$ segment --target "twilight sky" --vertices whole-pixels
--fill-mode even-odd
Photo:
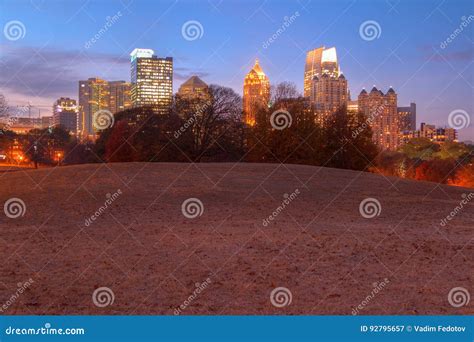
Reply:
[[[136,47],[154,49],[157,55],[174,57],[174,90],[189,76],[196,74],[209,84],[213,83],[231,87],[241,95],[243,78],[250,69],[256,57],[273,84],[291,80],[302,92],[305,52],[320,46],[336,47],[341,68],[349,82],[352,98],[356,98],[362,87],[371,88],[374,84],[385,92],[392,85],[399,96],[399,107],[416,101],[418,108],[418,123],[427,122],[445,126],[450,112],[461,109],[469,113],[471,125],[460,130],[460,140],[474,140],[474,3],[470,0],[392,0],[349,1],[289,0],[284,1],[216,0],[187,1],[91,0],[0,0],[0,90],[12,105],[22,105],[28,102],[41,108],[41,115],[50,115],[52,103],[61,95],[77,99],[78,80],[99,77],[109,80],[130,80],[129,53]],[[374,21],[366,32],[359,30],[366,21]],[[183,27],[188,21],[193,21],[187,34]],[[369,30],[375,26],[375,37]],[[94,42],[89,41],[96,35],[98,39]],[[199,31],[194,37],[193,27]],[[452,35],[452,42],[445,41]]]

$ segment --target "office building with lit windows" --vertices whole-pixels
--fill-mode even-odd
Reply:
[[[131,107],[131,100],[130,95],[131,85],[129,82],[121,81],[108,81],[109,89],[109,111],[113,114],[117,113]]]
[[[348,84],[346,79],[339,69],[336,50],[334,47],[328,49],[324,49],[321,54],[320,63],[319,67],[315,69],[310,88],[310,102],[315,114],[315,120],[323,126],[333,113],[343,106],[347,105],[348,99]]]
[[[179,87],[178,93],[181,97],[188,98],[209,98],[209,89],[208,85],[197,76],[192,76]]]
[[[54,103],[53,108],[53,126],[61,127],[69,131],[74,134],[77,133],[78,119],[78,108],[76,100],[68,98],[61,97]]]
[[[358,109],[367,116],[367,120],[371,123],[371,127],[373,132],[373,141],[383,150],[395,150],[400,146],[401,138],[400,126],[397,107],[397,95],[391,86],[386,94],[379,90],[374,86],[369,93],[364,89],[360,92],[358,99]]]
[[[256,114],[259,108],[260,107],[267,107],[270,100],[270,84],[269,79],[265,74],[259,64],[258,58],[256,59],[255,64],[248,74],[245,76],[243,90],[243,99],[244,121],[247,125],[253,126],[256,122]]]
[[[131,99],[133,107],[150,107],[158,114],[166,114],[169,110],[172,104],[173,88],[173,61],[172,57],[160,58],[154,55],[154,51],[150,49],[134,49],[131,54]]]
[[[109,110],[110,100],[110,90],[108,82],[99,78],[90,78],[84,81],[79,81],[79,113],[78,134],[84,139],[93,138],[96,133],[93,124],[93,115],[100,110]]]
[[[412,131],[416,130],[416,104],[414,103],[410,103],[410,106],[404,107],[398,107],[398,114],[400,122],[400,129],[402,132],[405,131]]]

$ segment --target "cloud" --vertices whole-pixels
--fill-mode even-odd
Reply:
[[[423,46],[418,46],[418,50],[421,51],[424,60],[430,60],[438,62],[446,61],[450,62],[459,61],[472,61],[474,57],[474,49],[468,49],[448,52],[449,46],[447,48],[443,49],[438,46],[426,45],[421,45]]]
[[[0,65],[1,78],[0,83],[3,92],[19,94],[28,97],[49,97],[56,98],[62,96],[70,96],[77,93],[78,81],[92,77],[98,77],[111,80],[118,79],[129,79],[129,61],[128,56],[123,56],[99,53],[92,53],[88,51],[60,50],[48,48],[44,49],[33,47],[22,47],[13,49],[7,46],[1,46]]]

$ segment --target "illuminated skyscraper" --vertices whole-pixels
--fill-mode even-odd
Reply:
[[[395,150],[399,147],[401,138],[400,129],[400,125],[397,108],[397,95],[394,90],[390,87],[386,94],[379,90],[374,86],[369,94],[364,90],[361,91],[358,98],[358,108],[367,116],[367,120],[371,123],[371,127],[373,132],[373,141],[382,149]]]
[[[157,114],[166,114],[171,106],[172,102],[173,88],[173,61],[172,57],[160,58],[154,55],[154,51],[150,49],[134,49],[131,54],[131,98],[133,107],[151,106]]]
[[[243,94],[243,99],[244,121],[247,124],[253,126],[256,120],[255,116],[259,107],[265,107],[268,105],[270,98],[270,82],[260,66],[257,58],[254,66],[244,79]]]
[[[402,132],[405,131],[415,131],[416,129],[416,104],[411,102],[410,106],[406,107],[398,107],[398,114],[400,121],[400,129]]]
[[[307,52],[306,59],[304,77],[304,97],[310,97],[311,93],[311,87],[312,81],[314,76],[321,76],[321,64],[322,54],[325,48],[324,46]]]
[[[348,100],[348,86],[346,78],[340,73],[337,58],[336,50],[334,47],[329,49],[324,49],[321,54],[320,66],[318,70],[314,69],[315,74],[311,82],[310,93],[310,102],[315,112],[316,120],[322,125],[324,125],[325,121],[336,111],[342,106],[346,105]]]
[[[110,98],[110,91],[108,82],[99,78],[90,78],[85,81],[79,81],[79,123],[78,127],[79,129],[78,133],[83,139],[94,136],[96,133],[93,126],[93,114],[100,110],[109,110]]]
[[[204,98],[209,96],[209,89],[208,85],[197,76],[192,76],[185,82],[181,85],[178,91],[178,94],[183,97],[199,97]]]
[[[110,112],[114,114],[124,110],[131,107],[130,90],[131,84],[127,82],[123,81],[108,81],[109,87],[109,94],[110,92],[109,101],[109,108]]]
[[[76,100],[68,98],[60,98],[53,104],[53,126],[60,126],[63,128],[68,130],[73,133],[77,133],[78,119],[78,108]]]

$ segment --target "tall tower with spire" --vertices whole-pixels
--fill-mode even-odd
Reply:
[[[348,86],[346,78],[340,71],[337,56],[336,47],[325,49],[323,46],[319,62],[319,66],[313,68],[313,74],[310,85],[309,92],[310,102],[315,113],[316,121],[323,125],[330,119],[332,114],[338,110],[342,106],[346,105],[348,100]]]
[[[270,83],[268,78],[263,71],[259,63],[259,59],[256,59],[254,66],[246,76],[245,76],[243,88],[243,99],[244,121],[247,124],[251,126],[255,125],[256,117],[255,119],[256,113],[260,107],[264,107],[268,105],[270,98]]]

